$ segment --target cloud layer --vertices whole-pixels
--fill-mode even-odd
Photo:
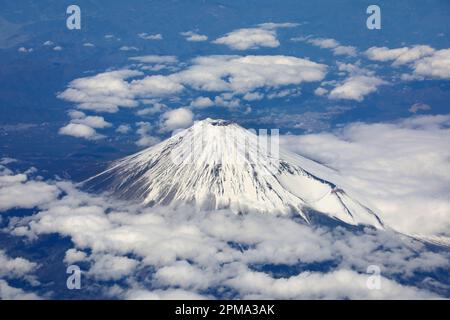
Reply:
[[[320,81],[324,78],[327,71],[327,66],[309,60],[295,57],[278,55],[279,56],[204,56],[193,59],[190,65],[181,71],[165,75],[149,75],[142,78],[143,72],[128,69],[104,72],[93,76],[77,79],[70,82],[68,88],[57,96],[60,98],[75,103],[78,108],[92,110],[100,112],[117,112],[119,107],[137,107],[142,100],[156,98],[161,98],[182,93],[187,87],[200,91],[231,93],[233,95],[244,95],[256,89],[263,88],[275,90],[283,86],[298,85],[304,82]],[[170,56],[142,56],[131,58],[135,61],[160,65],[174,64],[177,58]]]
[[[395,229],[409,234],[436,235],[450,236],[450,220],[448,216],[450,209],[449,189],[450,183],[450,154],[448,146],[450,142],[450,117],[446,115],[440,116],[424,116],[408,118],[397,122],[368,124],[361,123],[349,124],[337,132],[284,137],[285,145],[293,150],[311,157],[338,170],[342,176],[347,177],[349,186],[355,189],[377,207],[383,221]]]
[[[423,277],[432,275],[435,270],[450,268],[448,251],[432,252],[422,243],[389,231],[367,229],[356,231],[339,227],[329,228],[324,226],[312,227],[297,222],[291,217],[251,214],[239,216],[226,211],[202,212],[188,206],[173,208],[160,207],[146,208],[116,201],[104,196],[92,195],[79,191],[70,181],[46,182],[52,188],[56,188],[61,196],[55,198],[50,188],[46,200],[37,202],[38,209],[29,217],[9,219],[7,230],[11,235],[35,240],[47,234],[57,234],[71,239],[74,246],[66,252],[65,263],[82,263],[86,266],[83,275],[96,283],[96,288],[102,288],[102,294],[111,297],[132,299],[149,298],[203,298],[226,297],[230,298],[323,299],[363,298],[372,299],[384,298],[403,299],[436,297],[442,285],[434,286]],[[8,270],[18,270],[22,273],[34,269],[34,263],[19,259],[6,258]],[[368,287],[369,274],[367,268],[374,265],[381,269],[380,288],[375,290]],[[18,174],[6,171],[4,175],[12,180]],[[277,274],[275,266],[285,268],[285,273]],[[412,281],[409,287],[398,282]],[[32,179],[27,179],[26,184],[37,183]]]

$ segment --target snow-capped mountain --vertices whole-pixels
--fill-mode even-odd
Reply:
[[[84,184],[90,189],[106,191],[121,199],[137,200],[146,205],[163,205],[174,206],[187,203],[194,204],[199,210],[220,209],[228,208],[237,213],[256,212],[271,214],[298,214],[308,223],[310,212],[317,212],[353,225],[366,224],[381,228],[383,224],[373,211],[352,197],[340,186],[331,180],[336,174],[329,168],[299,155],[278,148],[277,136],[258,135],[234,123],[223,120],[206,119],[156,145],[112,163],[107,170],[87,180]]]

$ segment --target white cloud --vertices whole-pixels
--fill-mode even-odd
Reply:
[[[66,135],[78,138],[82,138],[90,140],[95,140],[103,137],[97,133],[93,128],[86,125],[84,124],[70,123],[65,126],[59,129],[59,134],[64,135]]]
[[[271,48],[278,47],[280,43],[277,38],[276,28],[291,28],[299,25],[296,23],[263,23],[258,25],[258,27],[252,28],[244,28],[235,30],[213,41],[213,43],[226,45],[231,48],[237,50],[241,50],[256,49],[260,47],[269,47]]]
[[[371,47],[365,52],[367,57],[371,60],[378,61],[393,61],[393,65],[397,66],[410,63],[415,61],[426,56],[432,55],[436,51],[429,46],[425,45],[420,45],[418,46],[397,48],[395,49],[390,49],[386,47]]]
[[[135,61],[140,63],[139,68],[144,71],[151,71],[155,72],[159,71],[163,69],[176,70],[176,64],[179,62],[176,56],[152,55],[147,55],[145,56],[138,56],[129,58],[129,60]]]
[[[416,273],[430,273],[450,267],[448,251],[432,252],[422,243],[409,238],[403,238],[391,231],[366,229],[360,232],[338,228],[312,227],[297,222],[289,217],[254,214],[239,216],[226,211],[206,212],[197,211],[189,206],[174,208],[157,207],[145,208],[129,203],[121,203],[105,196],[92,195],[79,191],[69,182],[49,182],[48,184],[61,190],[63,196],[47,204],[32,216],[12,219],[7,230],[13,235],[27,236],[34,240],[45,234],[57,233],[70,238],[74,245],[73,250],[67,251],[65,261],[85,261],[89,266],[85,276],[102,281],[126,278],[126,285],[118,283],[110,290],[111,296],[133,299],[167,298],[182,297],[200,298],[205,297],[203,290],[213,292],[217,289],[234,292],[237,298],[281,298],[286,299],[309,298],[423,298],[432,296],[429,292],[417,288],[403,286],[393,281],[399,277],[404,281],[414,279]],[[365,285],[369,275],[366,271],[368,265],[379,265],[382,271],[381,290],[368,290]],[[276,277],[253,268],[265,265],[284,265],[292,270],[292,275]],[[330,271],[312,273],[303,271],[310,264],[331,262]],[[155,270],[151,283],[142,279],[142,274]],[[431,125],[432,120],[420,120]],[[302,266],[298,272],[296,267],[300,262]],[[355,166],[351,160],[348,166]],[[91,252],[87,258],[85,252]]]
[[[144,55],[146,56],[142,56],[130,57],[129,60],[136,61],[143,63],[158,64],[173,64],[178,63],[178,60],[176,56],[160,55]]]
[[[87,47],[95,47],[95,45],[91,43],[87,42],[82,44],[84,45],[82,46]]]
[[[19,288],[15,288],[11,286],[4,280],[0,279],[0,299],[3,300],[39,300],[40,298],[36,294],[32,293],[28,293]]]
[[[249,101],[255,101],[262,100],[264,98],[264,94],[257,92],[248,92],[250,93],[246,93],[243,97],[244,100]]]
[[[143,32],[145,33],[140,33],[139,32],[138,37],[145,40],[162,40],[163,38],[163,36],[162,35],[158,33],[159,34],[150,34]]]
[[[450,224],[448,217],[450,210],[449,188],[450,184],[450,152],[448,146],[450,142],[450,116],[421,116],[405,119],[397,122],[368,124],[361,123],[351,124],[336,132],[284,138],[285,146],[339,170],[340,174],[348,179],[345,183],[348,188],[355,190],[364,198],[374,205],[384,222],[389,226],[397,230],[408,234],[439,235],[449,236]]]
[[[74,263],[86,260],[87,258],[87,256],[85,252],[77,250],[78,249],[72,248],[68,250],[67,250],[65,255],[64,262],[65,263],[68,265],[74,264]]]
[[[37,264],[20,257],[15,258],[11,258],[7,256],[3,250],[0,250],[0,277],[17,278],[21,278],[30,273],[36,270]]]
[[[450,49],[446,49],[437,51],[431,56],[426,57],[417,61],[414,65],[414,73],[417,75],[431,78],[444,79],[450,79]]]
[[[145,98],[162,97],[181,92],[184,88],[180,83],[169,76],[156,75],[152,76],[148,76],[144,78],[139,80],[135,80],[131,81],[130,85],[131,93],[135,95],[136,97]]]
[[[193,115],[192,111],[186,108],[179,108],[177,109],[171,110],[164,113],[161,117],[161,130],[166,131],[172,131],[177,129],[186,128],[193,124],[193,119],[194,115]]]
[[[44,46],[52,46],[54,43],[52,41],[48,40],[44,42],[43,45]]]
[[[108,254],[101,254],[97,257],[95,257],[95,262],[90,269],[89,272],[90,275],[97,279],[105,281],[112,280],[118,280],[132,273],[136,269],[138,265],[138,261],[122,256],[116,256]]]
[[[183,86],[166,76],[157,75],[144,77],[144,78],[127,82],[125,79],[142,75],[140,71],[126,70],[121,70],[97,74],[95,76],[76,79],[69,83],[68,89],[58,95],[59,98],[77,103],[78,108],[103,112],[117,112],[119,107],[136,107],[138,103],[137,99],[163,96],[176,93],[183,90]]]
[[[124,107],[136,107],[138,103],[134,100],[135,96],[130,89],[130,84],[125,79],[142,75],[140,71],[126,70],[120,70],[101,73],[94,76],[76,79],[70,82],[67,89],[58,95],[59,98],[72,102],[77,103],[79,108],[89,110],[109,112],[117,112],[119,106]]]
[[[126,80],[144,75],[142,72],[128,69],[104,72],[93,76],[76,79],[70,82],[67,89],[58,95],[59,98],[76,103],[78,108],[103,112],[117,112],[120,107],[135,107],[149,99],[160,99],[169,97],[182,92],[187,87],[200,91],[229,92],[238,95],[244,95],[263,87],[277,91],[280,87],[323,80],[327,71],[327,66],[309,60],[295,57],[278,55],[280,56],[204,56],[193,59],[190,64],[181,71],[166,75],[152,75],[137,79]],[[176,57],[170,56],[153,56],[134,57],[130,59],[143,63],[153,63],[163,68],[177,62]],[[236,104],[236,99],[232,104]]]
[[[32,48],[20,47],[19,49],[18,47],[18,52],[23,53],[29,53],[34,51],[34,49]]]
[[[386,82],[379,78],[375,76],[369,76],[361,75],[359,76],[351,76],[345,80],[340,84],[330,91],[329,98],[334,99],[344,99],[351,100],[362,101],[366,95],[377,91],[377,88],[381,85],[386,84]]]
[[[157,290],[151,291],[140,289],[133,289],[126,292],[124,298],[128,300],[202,300],[207,298],[196,293],[178,289],[168,290]]]
[[[190,106],[194,108],[206,108],[210,107],[214,105],[214,102],[208,97],[204,97],[200,96],[202,97],[198,97],[192,101],[191,100]]]
[[[393,61],[392,66],[398,66],[407,64],[413,71],[413,76],[409,76],[414,79],[420,79],[417,77],[423,77],[437,79],[450,79],[450,49],[437,50],[427,45],[419,45],[415,46],[390,49],[386,47],[371,47],[366,51],[366,55],[370,60],[379,61]]]
[[[128,133],[131,129],[130,125],[126,124],[122,124],[117,127],[116,132],[123,134],[124,134]]]
[[[229,284],[240,291],[245,299],[396,299],[424,299],[437,297],[430,293],[420,291],[415,288],[403,286],[387,279],[381,277],[381,281],[382,285],[380,290],[369,290],[366,284],[368,276],[359,274],[353,271],[345,270],[338,270],[326,274],[315,272],[306,272],[288,278],[276,279],[264,273],[258,272],[247,271],[228,281]]]
[[[328,98],[333,99],[344,99],[349,100],[362,101],[366,95],[377,91],[379,86],[387,84],[387,82],[376,76],[374,72],[360,66],[361,62],[359,61],[353,64],[351,63],[344,63],[337,61],[338,69],[340,71],[340,75],[347,74],[348,76],[343,80],[330,82],[335,87],[329,90]],[[326,95],[325,88],[318,88],[315,92],[317,96],[321,94]],[[323,82],[322,85],[329,85],[330,83]]]
[[[189,31],[185,32],[181,32],[180,34],[185,37],[186,41],[194,42],[198,42],[207,41],[208,39],[209,38],[205,35],[202,35],[197,33],[193,31]]]
[[[272,48],[277,47],[281,44],[280,43],[277,38],[276,31],[267,29],[257,28],[243,28],[231,32],[213,41],[213,43],[226,45],[231,48],[237,50],[241,50],[256,49],[260,47],[268,47]]]
[[[262,23],[258,25],[259,27],[263,29],[267,29],[271,30],[281,28],[292,28],[296,27],[300,25],[299,23],[285,22],[287,23],[277,23],[269,22],[267,23]]]
[[[158,137],[152,136],[148,133],[150,132],[152,127],[150,123],[148,122],[139,122],[135,124],[139,127],[138,128],[136,132],[139,136],[139,138],[136,142],[136,146],[137,145],[141,147],[147,147],[152,146],[160,142],[160,140]]]
[[[152,107],[147,107],[138,111],[136,114],[140,116],[152,115],[163,112],[164,111],[167,109],[167,106],[164,104],[157,102],[151,102]]]
[[[52,49],[55,51],[61,51],[64,49],[60,46],[56,46]]]
[[[101,129],[111,127],[111,123],[107,122],[103,117],[99,116],[86,116],[86,114],[80,111],[73,110],[68,113],[71,118],[70,123],[63,127],[59,129],[59,134],[73,136],[73,137],[82,138],[90,140],[94,140],[99,139],[104,137],[97,133],[95,129]]]
[[[213,91],[230,91],[243,94],[250,92],[262,87],[273,88],[290,85],[297,85],[303,82],[312,82],[322,80],[326,74],[327,66],[313,62],[309,60],[288,56],[206,56],[194,59],[192,66],[172,76],[181,82],[198,90]]]
[[[5,171],[0,171],[0,210],[3,211],[18,207],[25,208],[31,208],[45,204],[55,199],[59,194],[58,188],[42,182],[36,181],[27,181],[27,176],[24,174],[19,174],[15,175],[11,172]]]
[[[319,87],[314,91],[315,95],[319,96],[323,96],[327,94],[328,92],[329,91],[321,87]]]
[[[155,280],[161,285],[168,285],[174,287],[179,287],[187,289],[206,289],[211,285],[214,280],[211,273],[208,273],[201,269],[197,267],[192,265],[185,261],[181,261],[168,266],[163,267],[158,270],[155,275]]]
[[[69,112],[69,116],[72,118],[71,123],[82,124],[88,126],[92,128],[99,129],[110,127],[112,126],[110,122],[105,121],[104,117],[98,116],[86,116],[83,112],[74,110],[74,111]]]
[[[340,44],[337,40],[330,38],[320,38],[304,37],[292,38],[293,41],[306,41],[306,42],[323,49],[329,49],[333,51],[334,55],[343,55],[352,56],[352,57],[357,55],[357,51],[355,47],[351,46],[345,46]]]
[[[123,46],[118,49],[121,51],[139,51],[139,49],[137,47],[133,46]]]

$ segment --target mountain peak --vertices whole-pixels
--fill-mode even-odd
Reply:
[[[228,120],[220,119],[204,118],[206,119],[201,120],[196,122],[196,124],[205,124],[215,126],[227,126],[231,124],[233,124],[234,123]]]
[[[257,212],[268,214],[298,214],[308,223],[308,213],[313,212],[323,214],[350,224],[367,224],[382,228],[382,223],[373,211],[352,197],[334,182],[329,169],[304,157],[289,152],[278,147],[277,135],[272,142],[266,135],[258,136],[253,132],[227,120],[207,118],[196,122],[193,126],[178,133],[157,145],[112,163],[108,169],[86,181],[86,186],[91,189],[108,192],[118,198],[141,201],[145,206],[161,205],[174,206],[189,203],[201,210],[229,209],[237,213]]]

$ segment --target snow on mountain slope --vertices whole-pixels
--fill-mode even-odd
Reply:
[[[106,191],[121,199],[137,200],[146,205],[175,205],[187,203],[196,205],[198,209],[203,210],[228,208],[237,213],[256,212],[271,214],[300,214],[305,221],[309,223],[307,212],[319,212],[349,224],[366,224],[381,228],[383,224],[373,211],[348,195],[341,187],[332,182],[329,178],[333,177],[332,170],[308,159],[284,150],[279,150],[276,135],[271,138],[251,132],[234,123],[223,120],[206,119],[197,122],[191,127],[154,146],[115,162],[105,171],[85,181],[86,187],[92,190]]]

